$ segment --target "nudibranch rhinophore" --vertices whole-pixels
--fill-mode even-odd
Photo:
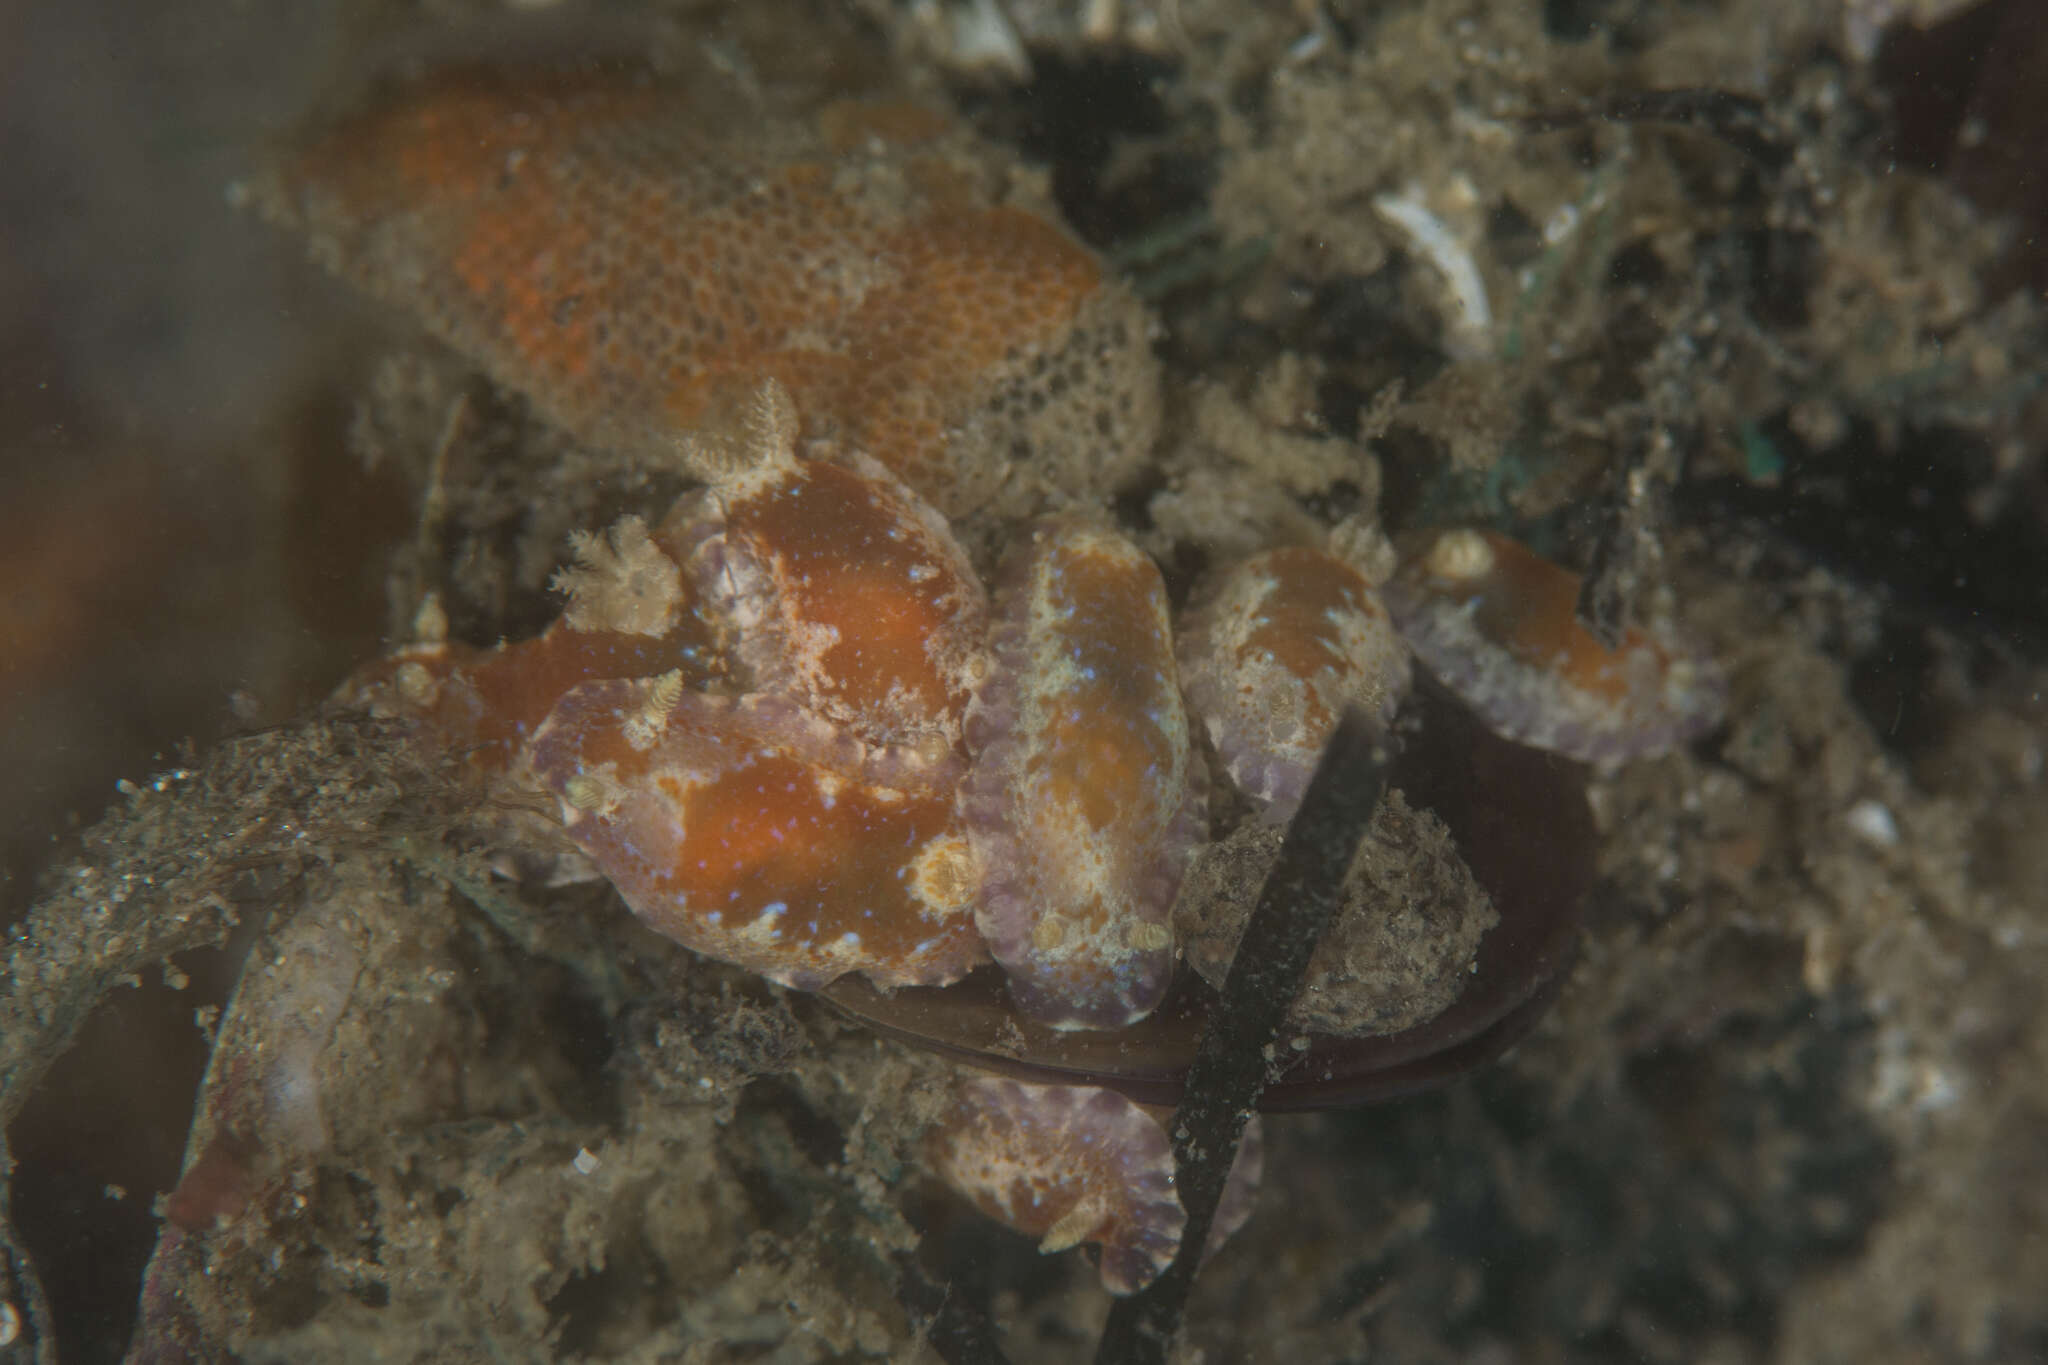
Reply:
[[[309,233],[325,262],[396,304],[577,440],[684,466],[700,484],[663,517],[576,539],[562,617],[536,638],[483,650],[446,641],[444,624],[350,680],[339,699],[408,717],[499,788],[552,795],[560,826],[501,831],[550,853],[567,837],[650,926],[694,950],[826,997],[879,1029],[1019,1080],[970,1079],[934,1141],[936,1167],[969,1196],[1054,1246],[1100,1241],[1106,1283],[1121,1293],[1156,1275],[1181,1231],[1163,1132],[1134,1102],[1175,1103],[1236,932],[1233,924],[1343,707],[1417,714],[1378,838],[1381,855],[1409,859],[1416,910],[1390,938],[1340,926],[1266,1107],[1342,1104],[1435,1084],[1500,1052],[1538,1018],[1569,966],[1594,843],[1579,770],[1500,739],[1429,689],[1407,700],[1409,650],[1500,735],[1595,760],[1658,752],[1701,730],[1717,701],[1711,670],[1654,632],[1604,652],[1572,621],[1575,579],[1486,532],[1447,532],[1377,591],[1355,564],[1319,546],[1278,548],[1220,569],[1176,627],[1160,569],[1107,520],[1108,497],[1144,465],[1158,424],[1159,392],[1144,310],[1063,227],[1009,195],[995,159],[940,117],[898,105],[845,105],[734,122],[703,95],[609,70],[437,73],[328,124],[256,188],[259,204]],[[1439,977],[1430,990],[1391,991],[1372,960],[1391,945]],[[1006,553],[992,598],[955,527]],[[1219,801],[1212,831],[1204,739],[1245,801]],[[1175,897],[1198,854],[1197,899],[1176,939]],[[1455,931],[1435,922],[1446,900],[1462,905]],[[1247,1209],[1254,1157],[1231,1196]],[[1360,916],[1388,892],[1358,887]]]
[[[1601,644],[1577,619],[1580,578],[1499,533],[1464,529],[1440,532],[1409,558],[1385,588],[1386,601],[1420,661],[1502,736],[1589,762],[1611,763],[1668,753],[1713,728],[1725,706],[1725,688],[1714,665],[1667,633],[1630,629],[1614,649]]]

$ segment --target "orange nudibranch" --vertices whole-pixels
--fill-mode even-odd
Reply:
[[[493,778],[513,772],[546,715],[569,689],[588,680],[677,674],[698,690],[720,684],[731,674],[725,631],[684,580],[673,546],[630,516],[604,534],[574,537],[578,562],[557,575],[554,586],[568,596],[566,610],[541,636],[485,649],[437,638],[406,646],[356,672],[336,693],[336,703],[416,720],[435,743],[465,753],[476,770]]]
[[[1359,570],[1325,550],[1294,547],[1261,552],[1233,565],[1206,586],[1184,622],[1178,650],[1186,694],[1238,787],[1262,804],[1267,820],[1280,824],[1292,816],[1345,704],[1358,704],[1388,724],[1409,687],[1409,656],[1378,596]]]
[[[1182,1239],[1187,1217],[1175,1189],[1176,1163],[1163,1124],[1165,1111],[1149,1110],[1109,1090],[1090,1086],[1038,1085],[988,1076],[969,1076],[957,1084],[953,1107],[927,1137],[934,1174],[987,1215],[1035,1239],[1046,1254],[1093,1242],[1100,1248],[1100,1279],[1111,1294],[1127,1295],[1141,1290],[1173,1262]],[[1204,1250],[1210,1254],[1249,1218],[1263,1168],[1263,1142],[1256,1115],[1245,1130]]]
[[[1407,561],[1383,590],[1389,607],[1421,663],[1495,730],[1508,739],[1590,762],[1612,763],[1670,752],[1717,725],[1725,703],[1725,688],[1714,664],[1665,631],[1631,630],[1610,650],[1576,619],[1581,579],[1505,536],[1483,530],[1440,532]]]
[[[985,878],[976,916],[1020,1008],[1058,1028],[1116,1028],[1145,1016],[1163,997],[1174,960],[1169,913],[1182,876],[1206,825],[1201,768],[1192,749],[1174,659],[1164,584],[1151,558],[1114,532],[1070,517],[1039,523],[1005,569],[990,641],[991,675],[968,718],[971,765],[961,803]]]
[[[894,748],[904,771],[954,759],[969,697],[984,672],[986,591],[942,516],[879,465],[856,456],[850,466],[798,458],[795,447],[796,416],[784,393],[771,383],[758,396],[737,449],[708,464],[709,487],[682,500],[663,523],[662,538],[677,547],[695,596],[731,630],[748,689],[785,696],[872,748]]]

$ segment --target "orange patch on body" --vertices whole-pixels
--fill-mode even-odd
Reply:
[[[703,688],[721,679],[727,670],[714,632],[701,616],[685,614],[676,628],[660,638],[609,631],[579,632],[558,622],[536,638],[487,650],[457,643],[409,647],[360,669],[338,692],[339,703],[418,718],[441,745],[466,752],[478,770],[495,775],[513,770],[525,745],[560,698],[576,685],[595,679],[639,679],[680,670],[688,687]]]
[[[576,689],[557,706],[531,748],[534,771],[563,800],[569,835],[594,859],[641,919],[678,943],[793,986],[813,989],[854,970],[885,987],[953,981],[986,956],[965,903],[932,899],[935,887],[971,885],[972,878],[943,875],[948,865],[969,856],[956,824],[951,790],[905,791],[875,781],[861,771],[858,752],[838,742],[830,727],[791,708],[684,693],[670,701],[650,683],[597,682]]]
[[[1628,630],[1617,649],[1608,648],[1581,625],[1576,611],[1583,580],[1579,575],[1539,556],[1518,542],[1490,531],[1484,535],[1493,557],[1485,591],[1476,597],[1475,625],[1521,663],[1550,670],[1587,693],[1618,703],[1625,698],[1630,684],[1620,660],[1630,650],[1655,647],[1638,631]]]

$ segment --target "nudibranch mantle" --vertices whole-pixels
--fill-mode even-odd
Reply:
[[[753,691],[785,696],[877,752],[894,752],[899,779],[913,781],[919,768],[940,783],[961,740],[962,716],[985,670],[986,594],[967,557],[938,513],[875,461],[857,452],[845,466],[797,456],[797,418],[787,392],[771,382],[751,405],[741,444],[704,463],[713,480],[703,491],[680,502],[664,521],[664,536],[677,545],[698,599],[731,629],[736,656]]]
[[[894,788],[863,772],[864,752],[829,724],[775,697],[723,698],[691,692],[672,674],[650,681],[597,681],[572,688],[558,703],[532,743],[532,769],[563,802],[566,828],[644,921],[684,945],[798,988],[815,989],[852,970],[885,987],[945,984],[986,958],[971,915],[972,859],[955,818],[951,793]]]

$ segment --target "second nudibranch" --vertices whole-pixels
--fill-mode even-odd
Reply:
[[[1256,554],[1217,574],[1197,598],[1184,624],[1179,649],[1186,692],[1235,785],[1259,804],[1268,823],[1286,823],[1299,805],[1310,775],[1346,704],[1356,704],[1384,725],[1390,724],[1409,684],[1409,655],[1378,595],[1358,568],[1326,550],[1288,546]]]
[[[992,672],[970,718],[968,742],[976,757],[963,789],[962,808],[984,872],[977,919],[1021,1009],[1059,1028],[1116,1028],[1146,1016],[1165,994],[1174,959],[1170,920],[1173,899],[1207,820],[1179,685],[1164,583],[1149,557],[1111,530],[1063,518],[1034,526],[1007,566],[991,645]]]
[[[1605,646],[1577,620],[1581,578],[1508,537],[1490,531],[1458,529],[1433,534],[1383,589],[1402,633],[1424,666],[1497,733],[1511,740],[1595,764],[1613,764],[1665,754],[1710,731],[1720,720],[1726,704],[1726,685],[1714,664],[1666,626],[1627,630],[1616,647]]]
[[[998,1077],[970,1077],[957,1085],[951,1108],[927,1136],[928,1154],[934,1173],[986,1214],[1038,1241],[1043,1254],[1094,1242],[1100,1249],[1099,1269],[1103,1284],[1112,1294],[1127,1295],[1145,1287],[1174,1261],[1182,1240],[1187,1216],[1176,1191],[1176,1166],[1162,1110],[1141,1106],[1107,1089],[1085,1086],[1035,1085]],[[1215,1214],[1203,1254],[1211,1254],[1248,1219],[1263,1169],[1263,1132],[1256,1116],[1248,1123]]]
[[[663,523],[689,596],[728,633],[735,696],[697,691],[685,676],[585,682],[564,694],[529,745],[533,773],[561,799],[564,827],[643,920],[688,947],[811,990],[853,971],[886,988],[951,983],[987,957],[975,920],[977,862],[956,810],[961,712],[984,666],[985,609],[982,588],[942,520],[883,468],[850,469],[800,459],[787,394],[768,385],[741,426],[742,458],[706,468],[711,480]]]

